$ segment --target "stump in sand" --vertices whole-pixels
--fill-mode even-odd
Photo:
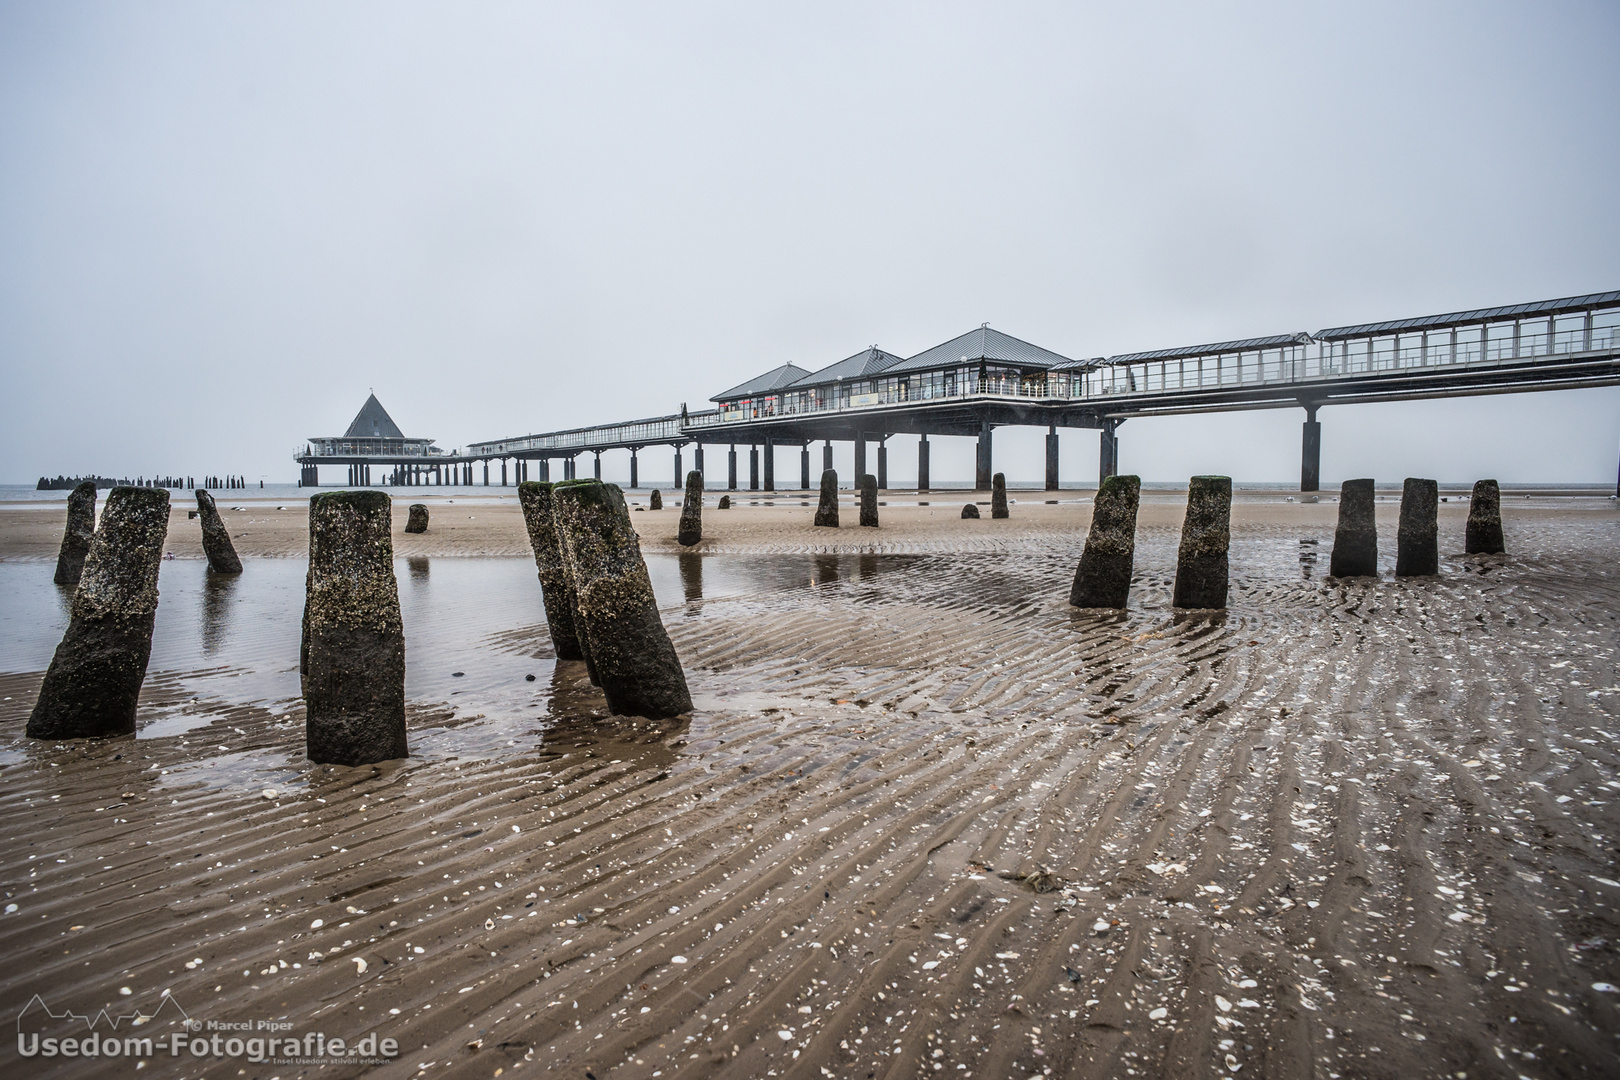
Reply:
[[[879,527],[877,500],[877,478],[871,474],[865,474],[859,478],[860,494],[859,525],[865,527]]]
[[[1337,577],[1377,576],[1377,540],[1373,478],[1346,480],[1341,486],[1338,521],[1330,561],[1330,576]]]
[[[1438,499],[1437,481],[1430,479],[1407,478],[1404,483],[1398,534],[1396,577],[1433,575],[1438,573],[1438,525],[1437,521]]]
[[[1127,605],[1134,558],[1134,536],[1139,505],[1140,479],[1133,475],[1113,475],[1102,479],[1094,504],[1092,522],[1071,588],[1070,603],[1075,607],[1124,609]]]
[[[829,469],[823,472],[820,483],[819,503],[813,521],[814,526],[839,527],[839,511],[837,499],[837,472]]]
[[[1470,511],[1466,527],[1466,554],[1500,554],[1506,552],[1501,520],[1499,484],[1494,480],[1480,480],[1474,485],[1471,498]]]
[[[556,485],[552,492],[555,518],[563,556],[576,589],[579,630],[612,714],[664,719],[691,711],[692,703],[680,661],[659,616],[648,573],[621,489],[595,480],[575,480]]]
[[[693,546],[702,540],[702,510],[703,476],[701,472],[694,470],[688,472],[679,523],[677,541],[681,546]]]
[[[731,507],[731,499],[729,495],[722,495],[717,504],[717,509],[724,510],[729,510]]]
[[[25,730],[31,738],[60,739],[133,734],[135,727],[136,704],[148,663],[158,597],[157,580],[168,521],[169,492],[161,488],[116,487],[110,492],[99,529],[94,533],[70,607],[70,624],[52,659]]]
[[[405,655],[401,612],[393,563],[390,498],[379,490],[322,493],[310,499],[309,567],[306,584],[305,639],[302,669],[306,710],[306,753],[311,761],[354,766],[407,756],[404,698]]]
[[[421,534],[427,531],[429,520],[429,512],[425,504],[418,503],[409,505],[408,512],[408,520],[404,530],[406,533]]]
[[[95,529],[95,509],[97,490],[94,481],[85,481],[74,487],[67,501],[67,520],[53,582],[59,585],[78,585]]]
[[[209,492],[199,489],[196,494],[202,533],[203,547],[211,572],[225,574],[241,574],[243,569],[230,538],[229,534],[219,515],[213,498]]]
[[[968,503],[963,506],[960,516],[963,520],[970,519],[977,520],[981,518],[981,514],[976,504]]]
[[[661,492],[656,488],[650,493],[649,500],[649,510],[659,510],[663,509]]]
[[[518,485],[518,495],[537,568],[549,632],[557,659],[577,661],[586,659],[577,629],[577,597],[565,566],[555,523],[551,482],[526,481]]]
[[[1181,534],[1172,606],[1189,609],[1224,609],[1227,605],[1230,528],[1231,479],[1223,476],[1195,476],[1190,480],[1187,510]]]
[[[1007,519],[1009,515],[1004,473],[995,473],[992,479],[992,486],[991,513],[992,519]]]

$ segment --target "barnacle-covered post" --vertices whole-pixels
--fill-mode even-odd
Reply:
[[[1122,609],[1126,608],[1133,569],[1135,531],[1139,505],[1140,479],[1134,475],[1111,475],[1102,480],[1095,500],[1092,521],[1071,589],[1070,604],[1077,607]]]
[[[99,529],[93,535],[71,603],[69,625],[50,663],[25,730],[28,738],[57,739],[112,736],[134,733],[137,701],[150,656],[158,593],[157,584],[169,513],[169,492],[161,488],[116,487],[110,492]]]
[[[59,585],[76,585],[80,579],[95,529],[95,508],[98,489],[93,481],[84,481],[74,487],[67,500],[67,519],[53,582]]]
[[[1195,476],[1190,479],[1187,509],[1181,534],[1173,599],[1174,607],[1190,609],[1224,609],[1227,605],[1230,531],[1231,479],[1223,476]]]
[[[228,531],[220,517],[212,495],[204,489],[196,492],[204,552],[211,572],[226,574],[241,574],[243,568],[232,543]]]

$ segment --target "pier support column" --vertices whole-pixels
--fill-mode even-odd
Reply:
[[[774,463],[774,440],[768,436],[763,442],[763,467],[764,491],[775,492]]]
[[[1317,406],[1313,404],[1306,404],[1307,418],[1303,425],[1301,487],[1301,492],[1315,492],[1320,490],[1320,423],[1316,420]]]
[[[877,455],[877,469],[876,476],[878,490],[888,490],[886,436],[880,439]]]
[[[540,460],[539,475],[540,482],[550,482],[551,478],[550,473],[550,458],[544,458]]]
[[[1105,419],[1102,423],[1099,444],[1099,481],[1118,474],[1118,438],[1115,430],[1121,421],[1115,419]]]
[[[992,426],[988,420],[982,421],[978,441],[976,459],[975,490],[989,490],[992,484],[993,465],[992,448]]]
[[[486,458],[483,462],[483,486],[490,486],[490,475],[489,462]]]
[[[593,478],[597,480],[601,480],[601,454],[599,450],[593,453]]]
[[[822,468],[824,472],[833,468],[833,450],[830,439],[824,441]]]
[[[738,486],[737,454],[735,444],[731,444],[728,453],[728,490],[737,490]]]
[[[635,490],[639,485],[638,448],[631,448],[630,469],[630,488]]]
[[[703,444],[699,443],[694,444],[694,463],[693,468],[701,474],[705,474],[705,461]]]
[[[866,437],[864,433],[858,431],[855,436],[853,448],[854,452],[854,486],[858,489],[860,482],[860,478],[866,474]]]
[[[674,448],[674,455],[673,459],[674,467],[674,483],[672,486],[678,489],[684,485],[684,475],[682,461],[682,450],[681,445],[677,444]]]
[[[508,480],[507,459],[503,457],[500,461],[500,486],[504,487],[508,486]]]
[[[1049,425],[1049,429],[1046,439],[1046,464],[1045,491],[1059,491],[1059,443],[1056,425]]]
[[[759,453],[758,446],[750,443],[749,454],[749,490],[756,492],[759,488]]]
[[[800,489],[808,491],[810,484],[810,453],[808,447],[808,441],[801,446],[801,480]]]
[[[930,490],[930,447],[926,433],[919,438],[918,451],[918,473],[917,488],[919,492],[926,492]]]

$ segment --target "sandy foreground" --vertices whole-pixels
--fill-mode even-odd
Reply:
[[[451,689],[412,700],[413,758],[373,768],[308,767],[296,700],[204,701],[169,674],[149,675],[142,715],[209,714],[208,723],[171,736],[30,745],[21,732],[43,672],[0,664],[0,878],[0,1007],[153,1012],[165,989],[195,1018],[290,1025],[286,1033],[394,1037],[401,1053],[383,1064],[166,1055],[144,1069],[161,1076],[893,1077],[1599,1077],[1620,1075],[1620,723],[1620,514],[1604,499],[1503,500],[1509,556],[1461,556],[1465,502],[1441,506],[1441,576],[1344,582],[1324,578],[1337,505],[1241,496],[1234,510],[1232,596],[1225,615],[1169,609],[1182,495],[1145,492],[1130,612],[1078,613],[1065,603],[1091,504],[1023,496],[1008,521],[958,519],[963,495],[883,508],[882,529],[814,529],[798,499],[705,513],[706,541],[681,569],[803,557],[806,584],[691,598],[664,611],[698,703],[690,720],[662,727],[608,718],[579,665],[552,663],[541,614],[468,646],[533,668],[549,696],[523,733],[476,745],[499,711],[457,712]],[[430,532],[394,538],[406,560],[529,554],[515,498],[433,500]],[[220,499],[249,575],[306,552],[304,506]],[[0,563],[36,564],[48,584],[62,510],[0,507]],[[134,1075],[129,1060],[9,1059],[3,1075]],[[674,508],[633,515],[650,556],[673,552]],[[178,560],[200,558],[199,532],[178,498],[168,546]],[[465,734],[455,753],[413,750],[426,730]],[[1381,559],[1393,565],[1396,502],[1381,502]],[[177,781],[203,758],[213,771]]]

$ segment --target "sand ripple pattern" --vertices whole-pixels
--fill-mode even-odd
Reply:
[[[792,590],[687,602],[666,612],[700,704],[689,727],[668,732],[598,719],[579,671],[558,671],[552,714],[477,754],[426,753],[398,766],[349,770],[302,766],[298,708],[241,706],[186,741],[31,747],[11,739],[0,770],[6,892],[23,910],[0,921],[6,1001],[39,988],[98,1003],[126,970],[174,989],[197,1013],[294,1015],[301,1024],[398,1034],[407,1053],[388,1075],[489,1076],[497,1070],[600,1076],[1615,1076],[1617,982],[1618,822],[1615,526],[1612,519],[1527,530],[1511,559],[1446,557],[1438,580],[1325,583],[1313,571],[1315,545],[1265,530],[1237,538],[1231,610],[1216,617],[1168,610],[1174,531],[1144,534],[1132,611],[1118,616],[1075,613],[1064,602],[1076,550],[1068,537],[1001,553],[924,555]],[[232,753],[286,773],[275,798],[186,774],[214,737]],[[17,731],[39,677],[1,675],[7,733]],[[424,712],[412,730],[460,722]],[[1037,870],[1058,878],[1051,892],[1031,888]]]

